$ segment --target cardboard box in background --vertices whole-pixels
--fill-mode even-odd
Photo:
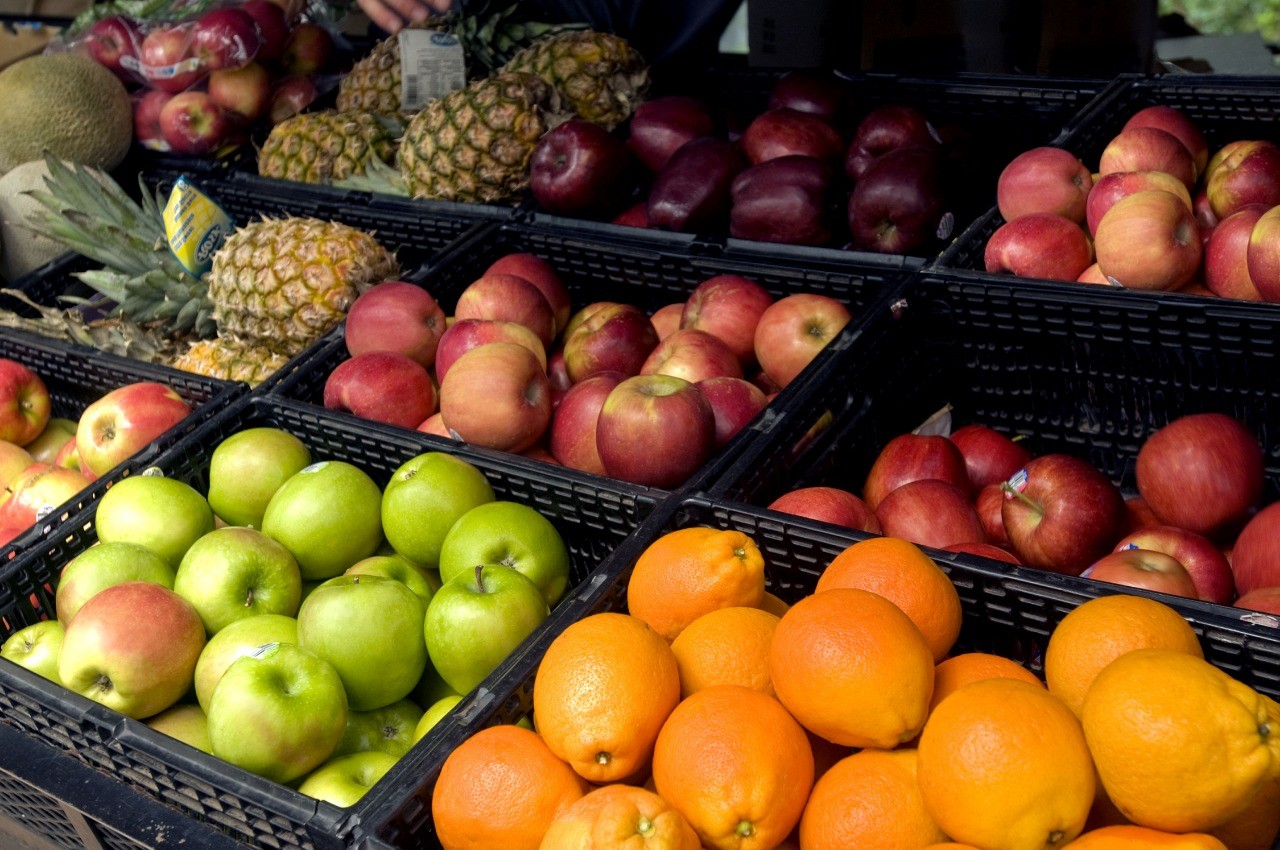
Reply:
[[[41,53],[52,38],[60,31],[56,28],[37,24],[12,24],[0,22],[0,70],[24,58]]]

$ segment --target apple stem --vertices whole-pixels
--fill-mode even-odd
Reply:
[[[1017,498],[1023,502],[1039,516],[1043,516],[1043,509],[1041,505],[1028,497],[1025,494],[1013,487],[1007,481],[1001,485],[1002,492]]]
[[[482,577],[483,565],[478,564],[475,568],[475,575],[477,588],[480,593],[486,593]]]

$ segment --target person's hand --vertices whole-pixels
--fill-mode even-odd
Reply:
[[[433,12],[442,13],[447,12],[452,5],[452,0],[358,0],[358,4],[373,22],[390,34],[395,34],[409,22],[419,22],[424,20]]]

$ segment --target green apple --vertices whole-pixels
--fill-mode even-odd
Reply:
[[[252,653],[262,646],[273,643],[297,644],[297,621],[291,616],[276,614],[260,614],[231,623],[209,639],[197,662],[194,675],[196,696],[200,706],[207,712],[214,688],[228,667],[238,658]]]
[[[204,627],[191,604],[171,590],[151,582],[128,582],[106,588],[89,599],[66,628],[58,662],[59,680],[69,689],[135,719],[150,717],[177,702],[192,686],[195,666],[205,643]]]
[[[470,463],[441,452],[429,452],[414,457],[400,466],[392,476],[384,491],[381,507],[382,522],[387,539],[397,553],[428,569],[437,569],[443,542],[451,526],[472,508],[495,500],[493,488],[482,472]]]
[[[243,430],[228,437],[218,444],[210,457],[208,500],[215,514],[228,524],[261,528],[266,507],[277,489],[296,473],[311,463],[311,455],[304,443],[293,434],[274,427],[257,427]]]
[[[13,662],[53,682],[61,684],[58,674],[58,660],[64,637],[64,628],[62,623],[56,620],[46,620],[27,626],[15,632],[0,645],[0,656]]]
[[[173,585],[174,590],[194,605],[209,635],[213,636],[232,622],[261,614],[296,615],[300,603],[301,577],[296,561],[286,548],[262,532],[249,527],[227,526],[210,532],[193,543],[180,563]]]
[[[348,705],[342,682],[332,666],[314,653],[296,645],[272,643],[237,659],[228,667],[214,689],[207,712],[209,736],[214,755],[248,771],[280,783],[289,783],[304,776],[326,761],[344,735]]]
[[[175,570],[166,560],[147,547],[135,543],[121,542],[103,542],[89,547],[63,567],[55,597],[55,609],[58,617],[65,625],[70,623],[81,606],[91,597],[107,587],[130,581],[149,581],[173,589]]]
[[[145,721],[147,725],[153,729],[183,742],[199,750],[212,755],[213,751],[209,739],[207,718],[201,706],[189,704],[177,704]]]
[[[366,751],[380,751],[398,758],[406,754],[414,742],[413,733],[424,711],[417,704],[408,699],[403,699],[381,708],[368,711],[349,711],[346,731],[333,756],[337,756]]]
[[[372,575],[350,575],[330,579],[310,594],[298,612],[298,643],[333,665],[343,682],[352,711],[366,711],[383,707],[406,697],[418,682],[428,662],[423,630],[426,608],[420,598],[399,581]]]
[[[433,728],[457,705],[462,701],[462,697],[458,695],[450,695],[440,698],[423,713],[414,730],[412,740],[414,744],[420,740]]]
[[[51,464],[55,463],[58,453],[69,440],[74,440],[77,429],[77,422],[64,418],[50,418],[37,438],[24,446],[34,461]]]
[[[427,648],[431,662],[444,680],[459,694],[469,693],[517,647],[549,614],[549,608],[537,586],[525,575],[512,568],[500,565],[483,565],[445,582],[428,607],[424,627]]]
[[[147,547],[163,558],[175,570],[191,544],[214,528],[214,515],[203,495],[182,481],[157,475],[143,474],[128,477],[109,488],[99,501],[96,516],[96,529],[101,542],[131,542]]]
[[[322,461],[307,466],[288,479],[269,500],[262,523],[262,531],[284,545],[295,557],[304,580],[321,580],[337,576],[354,563],[373,554],[382,541],[380,510],[382,494],[377,484],[363,471],[351,464],[340,461]]]
[[[344,575],[376,575],[400,581],[422,600],[424,607],[429,604],[435,591],[429,571],[396,554],[389,555],[375,555],[358,562],[345,571]]]
[[[298,788],[300,793],[341,807],[350,807],[360,800],[366,792],[396,764],[397,757],[379,751],[366,751],[334,758],[312,772]]]
[[[570,566],[568,551],[558,531],[541,513],[525,505],[508,501],[495,501],[472,509],[456,521],[446,536],[441,551],[439,566],[441,579],[447,583],[459,574],[473,571],[477,564],[500,564],[519,571],[535,583],[549,606],[554,606],[563,595],[568,585]]]
[[[461,696],[442,679],[432,664],[428,662],[420,679],[411,694],[411,698],[420,706],[429,706],[445,696]]]

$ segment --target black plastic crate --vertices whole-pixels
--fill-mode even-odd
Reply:
[[[662,506],[609,562],[610,579],[574,610],[564,610],[519,659],[509,662],[490,692],[472,696],[448,720],[447,745],[438,748],[422,776],[427,800],[448,754],[471,735],[488,726],[515,722],[531,710],[534,675],[551,642],[572,623],[592,613],[626,610],[626,585],[635,562],[652,541],[674,529],[696,526],[738,530],[751,536],[764,556],[767,589],[790,604],[812,592],[823,569],[838,553],[869,535],[805,521],[738,504],[694,497]],[[1097,583],[1072,582],[1064,577],[1027,570],[1005,570],[984,559],[933,551],[929,552],[952,579],[961,600],[964,619],[955,650],[988,652],[1012,658],[1043,677],[1043,653],[1051,633],[1065,615],[1086,601],[1112,591]],[[1174,606],[1194,627],[1209,662],[1274,698],[1280,694],[1280,632],[1219,618],[1208,605],[1136,591]],[[377,837],[365,849],[439,850],[428,805],[406,819],[402,811],[382,807],[370,812],[369,831]]]
[[[1210,156],[1226,143],[1243,139],[1263,139],[1280,142],[1280,88],[1267,78],[1220,75],[1187,75],[1155,77],[1121,76],[1070,123],[1052,145],[1070,150],[1089,168],[1096,168],[1103,150],[1136,111],[1157,104],[1176,108],[1193,121],[1208,141]],[[937,259],[935,267],[958,270],[975,270],[985,275],[984,246],[1005,220],[993,205],[950,245]],[[1070,289],[1073,283],[1036,280],[1037,285],[1044,284]],[[1153,293],[1152,297],[1192,298],[1171,293]],[[1027,145],[1013,151],[1004,164],[1023,151],[1035,145]],[[990,182],[987,199],[995,194],[995,173]]]
[[[833,264],[768,261],[731,255],[703,256],[686,252],[684,239],[675,235],[666,246],[654,241],[637,242],[596,233],[566,233],[522,225],[505,225],[478,233],[448,252],[418,282],[429,290],[449,315],[462,291],[495,260],[509,252],[530,252],[543,258],[555,268],[571,294],[575,311],[599,299],[631,303],[650,313],[666,304],[686,301],[696,285],[718,274],[736,273],[759,283],[777,297],[803,292],[827,295],[845,303],[854,315],[844,334],[831,342],[815,361],[705,467],[690,480],[704,480],[742,445],[745,433],[771,427],[801,386],[822,372],[823,366],[846,343],[847,335],[900,283],[905,274],[896,258],[874,258],[862,263]],[[349,357],[340,328],[330,333],[299,366],[269,383],[264,392],[317,405],[322,404],[324,383],[334,368]]]
[[[14,330],[0,331],[0,357],[20,361],[44,381],[52,400],[52,417],[77,420],[85,408],[108,392],[124,385],[144,381],[158,382],[169,386],[190,404],[193,413],[144,449],[108,472],[65,504],[8,543],[0,546],[0,564],[5,563],[48,531],[98,499],[111,483],[146,466],[161,452],[175,444],[246,391],[246,386],[216,380],[157,365],[122,358]]]
[[[349,810],[322,803],[203,754],[7,662],[0,663],[0,720],[98,769],[92,802],[84,807],[86,816],[117,829],[110,808],[122,793],[136,791],[177,808],[208,827],[247,845],[320,850],[349,846],[366,808],[363,801]],[[658,504],[657,494],[645,489],[572,474],[545,473],[518,458],[453,446],[447,451],[476,465],[490,481],[499,498],[522,502],[538,510],[555,524],[570,550],[572,587],[555,611],[574,606],[577,595],[603,581],[597,569]],[[325,412],[262,396],[247,396],[149,464],[206,492],[209,459],[220,440],[245,428],[266,425],[290,431],[307,443],[314,459],[344,460],[365,469],[381,487],[402,463],[423,452],[439,449],[424,435],[331,416]],[[24,626],[53,616],[54,586],[62,566],[97,540],[92,506],[52,531],[24,556],[0,572],[0,640]],[[382,798],[409,809],[421,805],[420,766],[431,759],[440,738],[428,734],[376,787]]]

